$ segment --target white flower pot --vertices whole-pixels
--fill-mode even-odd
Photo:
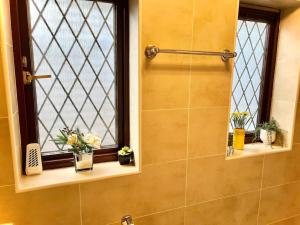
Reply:
[[[260,132],[260,138],[262,142],[266,145],[270,145],[275,141],[276,137],[276,132],[274,131],[267,131],[263,129],[261,129]]]

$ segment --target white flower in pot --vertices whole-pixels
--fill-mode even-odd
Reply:
[[[65,129],[59,130],[61,134],[58,134],[56,138],[52,140],[58,145],[62,145],[62,146],[66,145],[70,147],[69,148],[68,151],[73,153],[75,169],[76,172],[88,170],[93,170],[93,150],[102,148],[101,147],[101,141],[100,137],[97,136],[89,133],[90,134],[83,134],[78,128],[74,130],[72,130],[68,128],[63,128]]]
[[[269,122],[266,122],[258,126],[256,130],[255,137],[256,141],[258,139],[258,135],[259,133],[259,138],[265,145],[270,146],[274,143],[276,139],[276,135],[280,133],[280,128],[279,130],[278,124],[275,119],[272,118]]]

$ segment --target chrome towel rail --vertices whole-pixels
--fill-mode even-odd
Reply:
[[[235,52],[231,52],[228,50],[224,50],[224,52],[215,52],[201,51],[183,50],[164,49],[161,49],[154,45],[148,45],[145,49],[145,56],[149,59],[151,59],[155,58],[158,53],[178,54],[190,54],[197,55],[216,56],[220,56],[223,62],[227,62],[230,58],[233,58],[237,56],[237,53]]]

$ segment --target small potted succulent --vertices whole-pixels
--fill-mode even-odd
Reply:
[[[272,118],[269,122],[264,122],[264,123],[257,126],[255,133],[255,138],[254,138],[256,141],[260,139],[265,145],[270,146],[275,142],[276,138],[277,135],[281,133],[281,131],[276,120]]]
[[[127,146],[125,146],[120,150],[118,152],[118,160],[121,166],[122,165],[126,165],[131,163],[131,159],[133,159],[133,150]]]
[[[65,128],[61,130],[59,135],[57,135],[57,138],[53,140],[56,144],[61,145],[66,145],[70,147],[68,151],[73,153],[74,158],[75,170],[77,172],[87,170],[93,170],[93,150],[96,149],[100,149],[101,141],[101,140],[98,136],[91,134],[90,133],[86,134],[81,133],[79,129],[73,130],[72,130],[68,128]]]

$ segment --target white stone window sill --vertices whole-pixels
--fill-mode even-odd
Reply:
[[[272,148],[266,146],[262,143],[253,143],[251,144],[245,144],[244,150],[234,150],[234,154],[231,156],[227,156],[226,159],[229,160],[241,158],[252,157],[260,155],[263,155],[277,153],[289,151],[292,149],[288,147],[276,146],[277,145],[272,146]]]
[[[95,181],[109,178],[122,176],[136,174],[140,173],[139,166],[122,166],[117,162],[107,162],[105,163],[100,163],[94,164],[93,171],[88,171],[76,173],[74,167],[62,168],[59,169],[45,170],[42,174],[29,176],[22,175],[16,185],[16,193],[24,192],[54,187],[73,184],[80,183]]]

